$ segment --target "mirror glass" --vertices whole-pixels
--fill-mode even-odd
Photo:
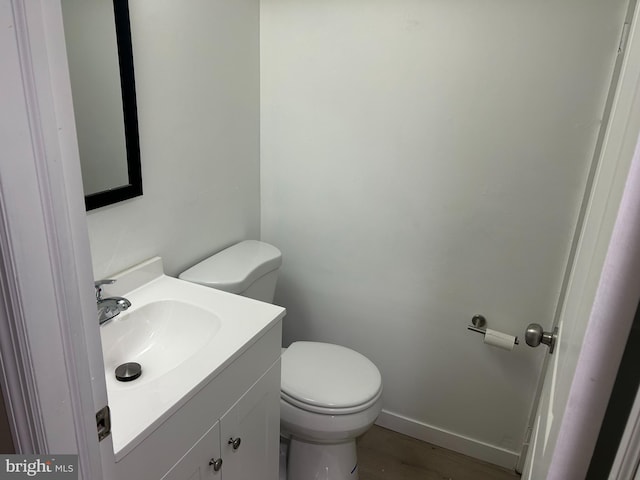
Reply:
[[[127,0],[61,0],[75,117],[86,206],[89,210],[141,195],[142,189],[135,88],[128,5]]]

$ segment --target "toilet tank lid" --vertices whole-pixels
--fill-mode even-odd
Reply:
[[[270,272],[279,268],[282,262],[281,252],[274,246],[260,241],[252,240],[246,240],[231,246],[211,256],[180,274],[180,279],[234,293],[240,293],[247,289],[257,279]]]

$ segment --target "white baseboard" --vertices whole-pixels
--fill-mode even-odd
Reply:
[[[511,451],[457,434],[417,421],[389,411],[383,410],[375,423],[380,426],[429,443],[475,458],[510,469],[514,469],[519,457],[519,453]]]

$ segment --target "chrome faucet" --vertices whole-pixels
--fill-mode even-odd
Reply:
[[[131,305],[130,301],[123,297],[114,297],[102,298],[102,285],[115,283],[115,280],[111,279],[105,279],[94,282],[98,313],[99,324],[101,325],[116,316],[123,311],[127,310]]]

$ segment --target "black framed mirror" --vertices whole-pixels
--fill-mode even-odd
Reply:
[[[86,206],[87,211],[142,195],[142,173],[140,155],[136,92],[128,0],[62,0],[62,7],[73,100]]]

